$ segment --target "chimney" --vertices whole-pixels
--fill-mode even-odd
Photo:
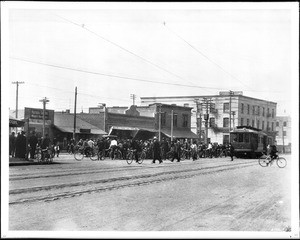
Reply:
[[[66,109],[66,113],[69,114],[70,114],[70,109]]]

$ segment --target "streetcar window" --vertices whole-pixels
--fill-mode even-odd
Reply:
[[[230,138],[231,136],[231,141],[234,142],[238,141],[237,140],[237,133],[231,133]]]
[[[245,134],[242,133],[238,135],[238,142],[243,142],[243,135]]]
[[[245,137],[244,141],[247,143],[249,143],[250,142],[249,133],[245,133],[244,139]]]

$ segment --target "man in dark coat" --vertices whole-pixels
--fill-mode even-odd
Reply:
[[[10,136],[9,137],[9,154],[11,157],[15,157],[16,141],[15,132],[12,132]]]
[[[19,133],[16,140],[16,157],[19,158],[25,158],[26,156],[26,140],[25,133],[23,130],[20,135]]]
[[[234,152],[234,148],[231,143],[230,145],[229,143],[228,149],[229,147],[229,154],[231,158],[231,161],[233,161]]]
[[[142,148],[140,144],[137,140],[133,140],[131,146],[134,151],[135,149],[134,154],[134,155],[136,162],[138,162],[138,158],[139,154],[142,150]]]
[[[30,153],[30,159],[34,159],[36,148],[38,141],[38,139],[36,135],[35,131],[32,131],[32,135],[29,137]]]
[[[178,163],[179,161],[180,163],[181,149],[181,145],[179,140],[174,140],[174,147],[173,145],[174,152],[173,157],[171,161],[173,162],[176,157]]]
[[[162,163],[161,157],[161,153],[160,144],[156,137],[154,137],[153,146],[152,145],[153,155],[153,159],[152,163],[155,163],[156,160],[159,160],[159,163]]]

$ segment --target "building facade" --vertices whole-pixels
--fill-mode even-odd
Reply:
[[[276,142],[278,150],[279,151],[285,153],[290,153],[291,151],[292,138],[291,123],[291,117],[287,116],[277,116],[276,121],[276,132],[277,130]]]
[[[255,98],[244,96],[242,92],[233,92],[220,92],[219,95],[199,96],[182,96],[160,97],[141,97],[141,105],[144,106],[155,103],[175,104],[181,106],[192,108],[191,121],[191,130],[198,135],[201,141],[208,142],[228,143],[229,139],[229,130],[233,130],[237,126],[251,126],[262,130],[275,139],[276,131],[276,113],[277,103]]]

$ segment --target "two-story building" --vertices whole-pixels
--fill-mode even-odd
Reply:
[[[182,96],[160,97],[141,97],[141,105],[144,106],[155,103],[175,104],[186,107],[192,107],[191,122],[191,130],[195,133],[201,136],[201,140],[205,142],[209,141],[210,142],[227,143],[229,140],[229,131],[234,129],[237,126],[251,126],[262,130],[275,139],[276,131],[275,127],[276,119],[276,111],[277,103],[260,99],[244,96],[242,92],[235,92],[230,91],[226,92],[220,92],[219,95],[195,96]]]

